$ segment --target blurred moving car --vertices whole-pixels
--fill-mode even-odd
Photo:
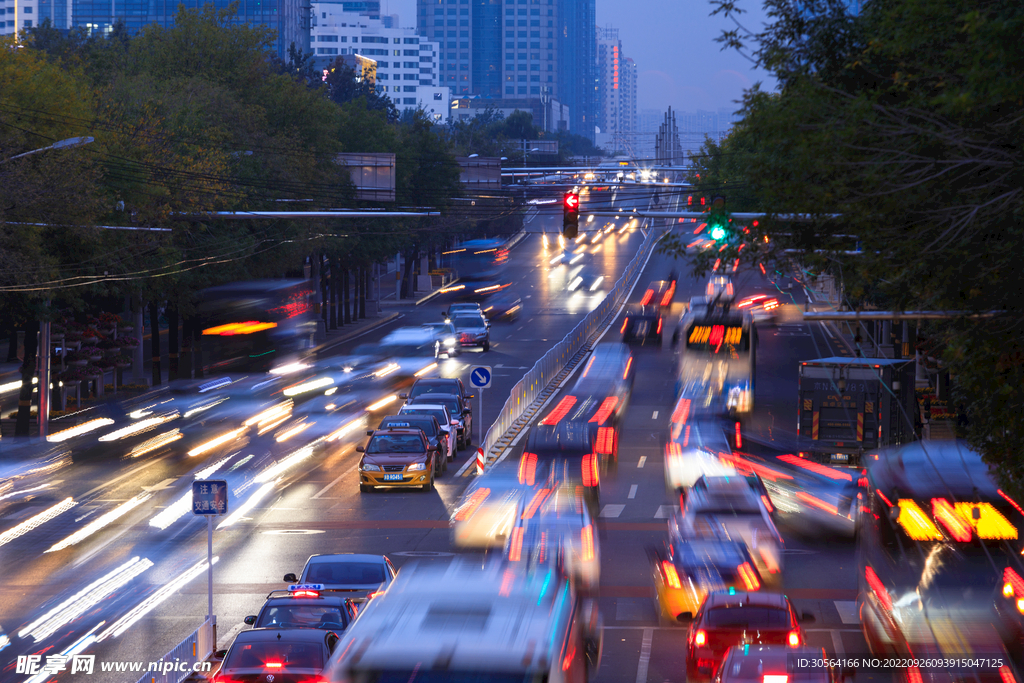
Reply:
[[[783,539],[773,522],[761,495],[743,478],[724,477],[729,482],[717,482],[712,486],[703,490],[691,489],[680,512],[668,521],[670,537],[677,536],[684,539],[703,538],[728,538],[745,542],[765,586],[775,588],[781,587],[783,566]],[[708,477],[707,482],[714,482],[715,478]]]
[[[438,323],[425,323],[421,326],[430,331],[433,335],[435,339],[440,345],[439,352],[445,354],[449,359],[458,356],[461,352],[461,345],[458,340],[458,334],[453,325],[449,322],[440,322]]]
[[[745,417],[753,411],[757,337],[756,329],[747,313],[709,307],[705,308],[692,308],[685,312],[680,321],[680,343],[678,351],[678,376],[674,393],[678,398],[692,401],[691,410],[694,415]]]
[[[790,683],[840,683],[853,674],[853,669],[813,664],[799,667],[801,660],[818,663],[832,664],[824,649],[807,646],[794,648],[778,645],[730,646],[715,677],[715,683]]]
[[[660,308],[670,308],[674,300],[675,288],[675,282],[670,280],[651,281],[640,303],[641,306],[656,306]]]
[[[705,289],[705,295],[710,302],[727,303],[734,301],[735,296],[735,289],[730,277],[727,275],[711,275]]]
[[[787,596],[773,593],[726,590],[708,594],[689,627],[687,640],[686,679],[688,683],[711,680],[717,673],[720,665],[730,647],[747,644],[754,645],[780,645],[796,648],[806,645],[800,624],[814,621],[813,615],[804,613],[799,620]]]
[[[663,549],[651,550],[652,565],[659,622],[665,625],[688,623],[697,612],[708,593],[720,590],[758,591],[761,586],[760,576],[746,546],[741,542],[725,539],[686,539],[671,534]]]
[[[287,591],[272,591],[257,615],[245,616],[244,623],[255,628],[308,628],[334,631],[339,634],[355,619],[358,609],[352,599],[336,593],[324,592],[322,584],[291,585]]]
[[[628,343],[656,343],[660,345],[662,339],[663,317],[661,309],[657,306],[651,305],[630,304],[626,308],[626,315],[620,330],[623,342]]]
[[[391,590],[369,602],[341,639],[327,668],[328,679],[334,683],[381,682],[420,683],[486,681],[493,683],[518,683],[540,681],[585,682],[598,671],[602,649],[602,627],[595,601],[579,598],[572,584],[551,570],[530,572],[503,562],[481,562],[457,559],[447,563],[426,563],[404,568]]]
[[[399,416],[414,415],[426,415],[434,417],[437,421],[440,429],[445,433],[450,435],[450,443],[453,447],[453,453],[457,446],[457,429],[451,418],[450,414],[447,409],[443,404],[431,403],[418,403],[415,405],[404,405],[399,411]]]
[[[561,419],[565,416],[566,396],[547,417],[531,430],[518,469],[520,483],[530,486],[538,485],[550,488],[565,485],[582,485],[584,498],[591,509],[592,515],[596,515],[599,502],[600,470],[600,456],[595,453],[588,423]]]
[[[442,430],[436,418],[431,415],[420,414],[420,415],[407,414],[400,416],[387,416],[381,422],[378,429],[395,428],[416,428],[422,431],[431,445],[440,449],[447,462],[454,460],[456,448],[453,434]],[[373,436],[373,431],[367,431],[367,436]]]
[[[626,413],[634,379],[632,354],[626,345],[619,343],[602,343],[595,346],[569,396],[562,401],[572,400],[573,404],[566,416],[577,422],[586,422],[590,429],[594,452],[600,456],[602,469],[607,472],[614,468],[617,460],[619,435],[621,431],[620,423]]]
[[[409,400],[406,405],[412,406],[430,404],[440,404],[445,406],[456,429],[457,445],[459,449],[471,445],[471,438],[473,422],[472,411],[468,403],[459,396],[454,394],[428,393],[420,395]]]
[[[297,578],[293,573],[285,574],[283,580],[291,584],[321,584],[325,587],[319,591],[339,591],[352,593],[352,597],[363,597],[387,588],[397,573],[389,559],[383,555],[344,553],[312,555]]]
[[[421,378],[416,380],[407,394],[400,394],[400,398],[408,400],[427,393],[454,394],[458,395],[465,401],[474,398],[474,395],[467,394],[465,387],[461,379],[457,378]]]
[[[975,450],[963,441],[930,441],[913,443],[866,457],[867,473],[862,482],[862,511],[858,516],[859,610],[864,637],[872,654],[921,657],[923,652],[942,652],[951,657],[954,651],[937,638],[954,628],[959,635],[956,657],[1005,647],[1021,665],[1024,616],[1024,564],[1020,549],[1020,533],[1024,520],[1021,504],[999,486],[997,475]]]
[[[447,458],[440,449],[431,445],[422,431],[418,428],[391,427],[374,432],[366,446],[357,446],[356,451],[363,453],[359,463],[360,493],[368,493],[378,486],[399,487],[419,487],[427,493],[433,489],[434,479],[447,469]]]
[[[505,546],[505,558],[511,562],[524,562],[538,566],[553,565],[565,576],[572,578],[583,591],[596,591],[600,583],[600,548],[591,516],[578,488],[574,486],[558,486],[553,488],[536,488],[525,503]]]
[[[518,478],[493,471],[472,479],[452,513],[450,519],[453,543],[460,548],[486,548],[503,547],[533,488],[521,483]]]
[[[214,683],[225,683],[265,681],[269,683],[276,679],[280,682],[291,683],[296,681],[317,680],[339,642],[339,633],[314,629],[294,629],[262,628],[240,632],[225,653],[220,669],[213,679]]]
[[[517,320],[522,310],[522,299],[513,292],[498,294],[487,300],[486,305],[483,309],[484,314],[490,322],[511,322]]]
[[[484,316],[465,313],[458,313],[449,319],[457,331],[459,344],[463,348],[479,346],[486,353],[490,348],[489,333],[489,327]]]
[[[461,302],[450,304],[447,310],[443,313],[446,318],[452,317],[458,314],[478,314],[483,315],[482,307],[479,302]]]

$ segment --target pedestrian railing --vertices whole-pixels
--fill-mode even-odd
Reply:
[[[545,393],[549,386],[573,361],[579,353],[587,348],[592,338],[605,324],[609,316],[614,314],[625,299],[657,243],[665,233],[664,229],[651,228],[640,249],[601,304],[587,315],[567,336],[544,355],[523,377],[513,388],[507,400],[480,445],[489,464],[498,458],[522,426],[521,419],[533,403]]]
[[[137,683],[179,683],[195,673],[210,674],[203,664],[209,660],[214,651],[215,643],[215,618],[208,618],[199,628],[159,660],[148,664],[148,671]]]

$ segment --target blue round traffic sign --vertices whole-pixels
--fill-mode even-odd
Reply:
[[[473,387],[481,389],[489,387],[491,380],[492,374],[490,366],[473,366],[470,372],[470,382]]]

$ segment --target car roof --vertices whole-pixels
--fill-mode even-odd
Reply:
[[[423,378],[417,379],[412,388],[422,385],[424,386],[439,385],[451,385],[453,384],[457,386],[461,383],[458,378],[443,378],[437,377],[435,378]]]
[[[715,591],[707,595],[705,606],[714,608],[735,606],[758,606],[782,608],[788,608],[789,604],[788,598],[783,594],[767,592]]]
[[[581,452],[590,453],[592,442],[591,431],[587,422],[579,423],[562,419],[557,425],[538,425],[531,429],[526,448],[531,452],[541,455],[563,452],[577,453]]]
[[[873,486],[888,496],[895,491],[898,497],[923,499],[953,497],[964,500],[975,500],[979,497],[1000,500],[999,488],[988,464],[982,460],[980,454],[963,441],[929,441],[925,447],[921,442],[914,442],[900,448],[866,457],[868,476]]]
[[[422,430],[418,428],[400,427],[387,427],[375,430],[373,437],[375,437],[383,433],[390,435],[393,434],[406,434],[419,436],[423,434]]]
[[[391,415],[382,418],[381,426],[377,429],[394,429],[389,425],[384,425],[386,421],[403,422],[407,422],[414,427],[417,422],[422,423],[429,423],[436,422],[436,418],[430,414],[421,413],[419,414]]]
[[[460,302],[458,303],[453,303],[449,305],[449,310],[458,309],[465,309],[480,310],[481,306],[478,302]]]
[[[405,410],[407,408],[418,408],[441,409],[447,409],[443,404],[421,403],[416,403],[414,404],[408,404],[403,406],[401,410]]]
[[[307,560],[307,564],[326,562],[337,562],[341,561],[362,562],[367,562],[374,561],[383,563],[385,559],[384,555],[372,554],[348,553],[333,553],[329,554],[317,554],[313,555]]]
[[[332,594],[326,590],[317,597],[289,596],[280,596],[268,598],[263,606],[277,606],[289,604],[333,605],[336,603],[344,603],[351,599],[337,594]]]
[[[661,315],[661,312],[659,307],[653,304],[644,306],[638,303],[627,304],[626,312],[629,317],[657,317]]]
[[[240,631],[234,640],[234,644],[251,642],[288,641],[313,642],[324,643],[325,631],[318,629],[294,628],[274,628],[258,628]]]

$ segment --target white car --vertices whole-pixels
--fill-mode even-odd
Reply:
[[[441,429],[447,436],[448,446],[448,452],[453,454],[457,452],[457,427],[453,422],[447,409],[444,405],[438,404],[428,404],[423,403],[412,405],[405,405],[399,410],[399,415],[408,414],[426,414],[434,416],[436,418]]]
[[[482,549],[503,547],[523,510],[524,502],[531,493],[531,487],[521,484],[516,476],[510,476],[492,472],[479,477],[475,477],[465,491],[458,505],[453,510],[450,518],[453,544],[461,548],[473,548]]]

